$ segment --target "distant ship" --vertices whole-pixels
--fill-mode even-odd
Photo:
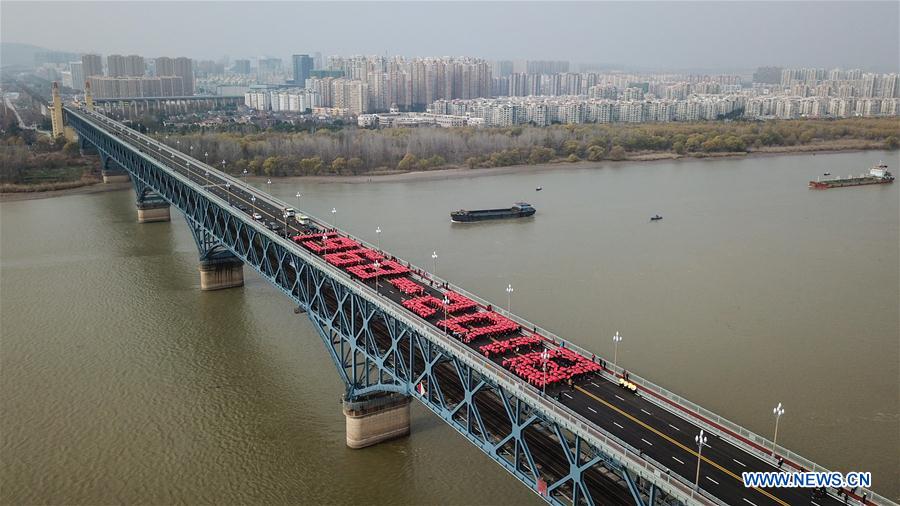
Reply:
[[[536,209],[527,203],[521,202],[517,202],[513,207],[502,209],[468,210],[463,210],[455,211],[450,213],[451,221],[455,223],[467,223],[488,220],[499,219],[522,218],[532,216],[536,213]]]
[[[882,184],[892,183],[895,178],[887,169],[888,166],[882,161],[877,165],[870,169],[869,173],[856,176],[839,177],[826,179],[819,178],[814,181],[810,181],[808,185],[809,189],[826,189],[838,187],[857,186],[861,185]]]

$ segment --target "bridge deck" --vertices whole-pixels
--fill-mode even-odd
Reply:
[[[441,303],[433,314],[419,314],[422,320],[450,339],[466,340],[473,335],[440,321],[462,315],[497,315],[520,324],[520,330],[478,336],[465,344],[485,360],[501,366],[505,360],[544,350],[554,351],[564,348],[580,353],[586,363],[602,365],[598,370],[576,375],[570,385],[564,380],[547,385],[545,399],[588,420],[601,432],[626,442],[642,454],[689,482],[694,482],[698,458],[694,437],[703,427],[710,435],[702,453],[699,485],[703,492],[723,503],[761,506],[771,504],[840,504],[844,502],[831,495],[814,499],[808,489],[747,489],[742,484],[741,473],[747,471],[776,471],[779,465],[760,446],[761,437],[747,438],[749,431],[732,429],[724,420],[696,415],[697,406],[674,402],[677,396],[660,394],[661,389],[641,379],[636,380],[639,388],[636,394],[620,387],[618,381],[623,372],[573,345],[448,284],[425,271],[381,251],[385,261],[392,260],[411,271],[396,276],[381,268],[379,275],[369,278],[357,268],[354,282],[376,289],[380,297],[397,310],[413,314],[403,303],[415,298],[430,295],[439,300],[448,292],[463,293],[475,302],[476,306],[447,315]],[[335,229],[323,221],[313,218],[307,226],[284,218],[282,210],[289,206],[199,161],[188,157],[100,115],[90,113],[89,118],[120,139],[179,173],[230,204],[236,212],[259,213],[265,222],[273,222],[287,227],[282,233],[286,238],[331,231],[334,236],[354,240],[362,249],[373,250],[372,246]],[[313,253],[333,264],[341,260],[334,255],[342,248],[339,241],[324,244],[313,238],[310,245],[295,244],[296,248]],[[537,343],[519,346],[487,357],[481,347],[517,337],[536,335],[541,339]],[[792,454],[778,451],[786,457],[785,469],[821,469]],[[603,492],[615,503],[618,492],[612,489],[599,476],[592,479],[591,487]],[[567,462],[552,464],[552,450],[535,441],[548,466],[568,466]],[[414,294],[408,293],[415,286],[388,282],[390,278],[403,278],[420,287]],[[540,384],[544,379],[532,377],[531,389],[542,395],[534,383]],[[502,411],[502,407],[485,405],[485,412]],[[370,257],[365,263],[370,271],[374,269]],[[510,372],[507,376],[522,382],[522,378]],[[543,373],[543,360],[536,366]],[[353,271],[353,267],[342,267],[346,271]]]

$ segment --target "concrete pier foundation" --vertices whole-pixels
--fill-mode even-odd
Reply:
[[[201,290],[208,291],[224,289],[243,286],[244,282],[243,271],[243,262],[232,256],[231,257],[215,258],[202,260],[199,267]]]
[[[130,179],[128,173],[123,171],[112,171],[104,170],[102,172],[103,182],[108,184],[109,183],[127,182],[131,180]]]
[[[364,448],[385,441],[408,435],[410,430],[410,398],[399,394],[392,393],[351,401],[342,398],[343,410],[346,420],[346,443],[348,447],[355,449]]]
[[[167,222],[171,221],[170,210],[169,204],[163,201],[164,202],[139,202],[137,206],[138,223]]]

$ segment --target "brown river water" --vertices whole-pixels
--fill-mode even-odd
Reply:
[[[860,173],[883,158],[897,174],[897,151],[568,166],[517,174],[353,184],[275,180],[270,192],[298,206],[421,266],[432,268],[431,251],[438,251],[437,274],[504,306],[507,284],[513,284],[512,311],[603,356],[613,356],[612,334],[622,333],[617,360],[627,368],[769,438],[775,425],[771,409],[781,401],[787,410],[779,425],[778,442],[831,469],[873,471],[874,491],[900,500],[900,184],[813,191],[805,183],[823,172]],[[538,504],[538,498],[427,410],[414,404],[411,436],[361,451],[345,448],[340,381],[318,336],[303,315],[294,315],[289,300],[247,269],[244,288],[200,293],[196,249],[182,218],[174,210],[172,223],[138,225],[131,191],[0,203],[0,504],[108,504],[117,503]],[[460,208],[505,207],[522,199],[539,209],[534,219],[452,226],[447,213]]]

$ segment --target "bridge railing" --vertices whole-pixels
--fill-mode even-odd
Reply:
[[[683,418],[688,417],[691,422],[766,462],[776,463],[776,458],[772,456],[773,447],[776,455],[783,457],[786,464],[798,470],[829,472],[828,469],[780,445],[775,447],[773,442],[725,418],[628,370],[629,381],[636,384],[640,390],[650,394],[644,397],[664,409]],[[558,345],[562,345],[587,357],[595,356],[604,360],[606,364],[603,376],[614,383],[626,372],[625,368],[613,364],[600,355],[592,353],[578,345],[526,320],[487,300],[447,281],[412,263],[401,260],[407,267],[423,272],[425,277],[440,285],[445,285],[450,289],[475,301],[484,306],[490,305],[494,311],[514,321],[526,329],[531,329]],[[864,490],[868,502],[890,506],[896,503],[868,489],[860,489],[859,496]],[[365,240],[347,233],[341,232],[369,248],[384,251]],[[326,227],[333,228],[330,224],[315,217],[316,222]],[[507,373],[506,369],[498,368]]]
[[[597,430],[596,425],[574,411],[547,400],[536,387],[526,383],[516,376],[435,329],[428,322],[409,312],[397,310],[400,306],[382,297],[365,284],[358,282],[347,273],[331,265],[288,240],[249,220],[244,220],[275,240],[287,246],[305,260],[338,279],[348,288],[364,295],[392,316],[411,325],[421,333],[451,349],[471,367],[489,377],[495,377],[508,390],[516,393],[560,419],[569,430],[626,458],[632,466],[652,475],[656,483],[665,483],[674,488],[669,491],[683,499],[698,500],[698,493],[690,482],[678,475],[670,475],[667,467],[658,463],[653,464],[634,447],[610,434]],[[669,411],[681,415],[687,414],[698,425],[750,452],[764,458],[772,458],[764,449],[773,445],[770,441],[696,404],[630,372],[629,379],[643,390],[656,395],[647,398]],[[445,284],[451,289],[485,306],[492,305],[494,310],[527,328],[533,328],[536,332],[585,356],[592,356],[587,350],[505,310],[411,263],[401,260],[406,266],[417,270],[436,283]],[[288,207],[285,203],[227,174],[147,136],[131,130],[131,134],[161,147],[182,160],[215,173],[216,177],[227,180],[280,208]],[[780,446],[779,452],[787,462],[808,470],[823,471],[828,470]],[[866,489],[867,499],[876,504],[892,505],[892,501]],[[613,380],[624,373],[624,368],[607,363],[607,377]],[[700,488],[699,496],[716,504],[724,504]],[[366,240],[341,232],[372,249],[381,250]],[[220,205],[227,208],[225,201],[211,192],[203,191]],[[328,228],[335,228],[326,221],[310,216],[316,223]],[[100,114],[93,113],[109,125],[121,125]],[[203,186],[187,179],[188,184],[205,190]]]

